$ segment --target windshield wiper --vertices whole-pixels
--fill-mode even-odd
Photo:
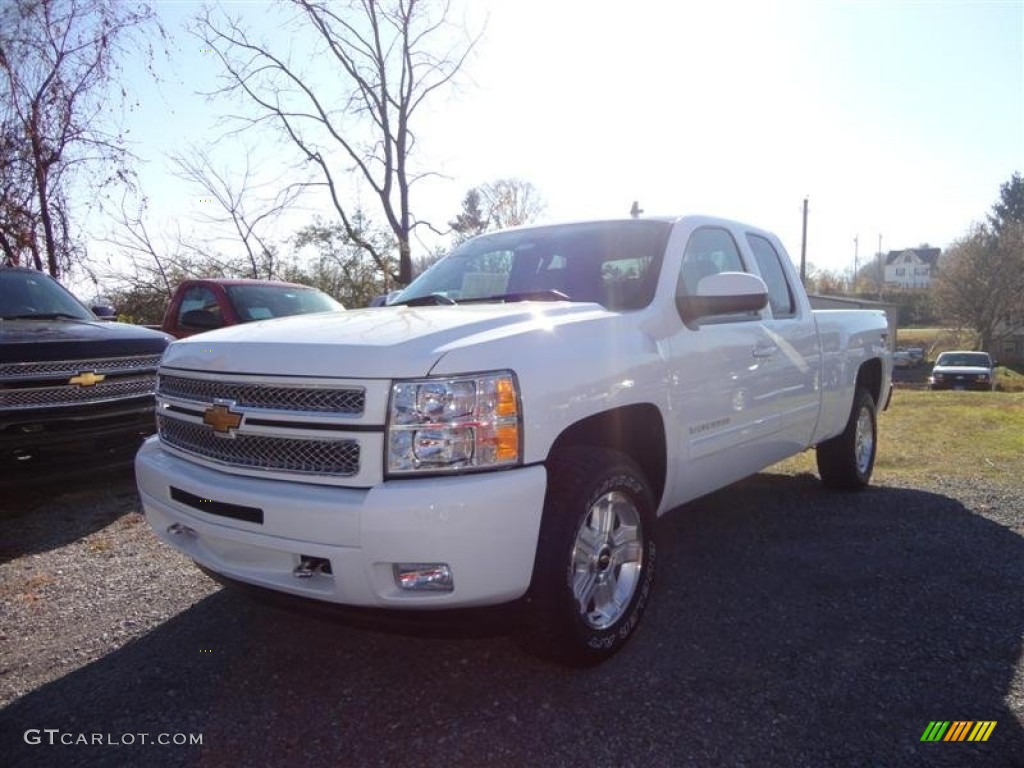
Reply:
[[[455,305],[456,301],[440,293],[432,293],[426,295],[412,298],[407,300],[394,302],[385,306],[417,306],[440,305]]]
[[[469,299],[464,299],[459,303],[474,303],[503,302],[507,303],[523,301],[573,301],[568,295],[558,289],[537,289],[489,296]]]
[[[14,315],[5,315],[1,318],[5,320],[30,319],[65,319],[82,320],[83,318],[72,314],[61,312],[55,312],[51,313],[30,313]]]

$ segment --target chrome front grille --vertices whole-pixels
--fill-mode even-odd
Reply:
[[[164,445],[201,463],[211,463],[221,470],[245,473],[265,472],[285,479],[288,475],[301,476],[303,482],[343,484],[363,482],[361,460],[367,439],[378,445],[379,437],[366,437],[374,428],[363,420],[368,398],[362,381],[319,378],[260,376],[195,372],[167,367],[159,370],[156,390],[159,437]]]
[[[360,449],[357,441],[346,439],[303,439],[246,434],[237,434],[232,438],[219,437],[209,427],[159,415],[158,420],[159,438],[168,445],[195,456],[235,467],[309,474],[328,474],[345,477],[354,476],[359,470]]]
[[[11,388],[0,388],[0,409],[16,409],[70,405],[92,402],[101,402],[137,396],[151,395],[154,389],[155,375],[128,378],[122,377],[105,380],[91,386],[83,386],[64,384],[57,386]]]
[[[71,377],[84,371],[90,371],[107,375],[119,372],[155,370],[161,359],[161,354],[144,356],[37,362],[0,364],[0,380],[11,380],[21,378],[50,378]]]
[[[365,405],[365,391],[358,388],[343,388],[286,386],[246,383],[237,383],[206,379],[187,378],[168,374],[160,374],[157,387],[158,394],[165,397],[198,402],[212,403],[216,400],[233,400],[238,407],[339,414],[346,415],[362,415]]]

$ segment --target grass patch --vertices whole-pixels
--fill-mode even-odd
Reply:
[[[1024,473],[1024,394],[895,390],[889,410],[879,415],[879,444],[873,479],[878,483],[921,483],[937,477],[984,478],[1004,484],[1020,487]],[[816,473],[815,452],[809,451],[775,465],[770,471],[786,474]]]
[[[971,350],[975,349],[977,337],[974,331],[938,328],[899,328],[897,334],[897,343],[899,348],[918,347],[925,349],[925,360],[932,361],[943,351],[966,349]]]
[[[917,346],[926,347],[943,338],[957,338],[958,334],[954,329],[936,328],[908,328],[900,327],[898,330],[898,342],[900,346]]]
[[[997,366],[996,371],[996,386],[999,391],[1017,393],[1024,392],[1024,375],[1004,366]]]

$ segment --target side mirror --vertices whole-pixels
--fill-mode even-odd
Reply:
[[[697,287],[696,295],[677,295],[676,300],[677,310],[682,320],[688,325],[692,325],[700,318],[713,317],[746,312],[755,312],[764,308],[768,302],[768,290],[764,281],[756,275],[739,272],[722,272],[702,278]]]
[[[115,321],[117,318],[117,313],[115,309],[108,305],[99,304],[90,306],[91,311],[101,320]]]
[[[201,331],[212,330],[223,326],[223,322],[220,317],[202,309],[195,309],[184,312],[181,318],[181,325],[186,328]]]

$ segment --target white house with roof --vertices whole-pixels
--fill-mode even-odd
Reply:
[[[889,251],[885,259],[884,278],[886,288],[906,290],[923,290],[928,288],[935,275],[940,252],[940,248],[933,248],[925,245],[919,247],[896,251]]]

